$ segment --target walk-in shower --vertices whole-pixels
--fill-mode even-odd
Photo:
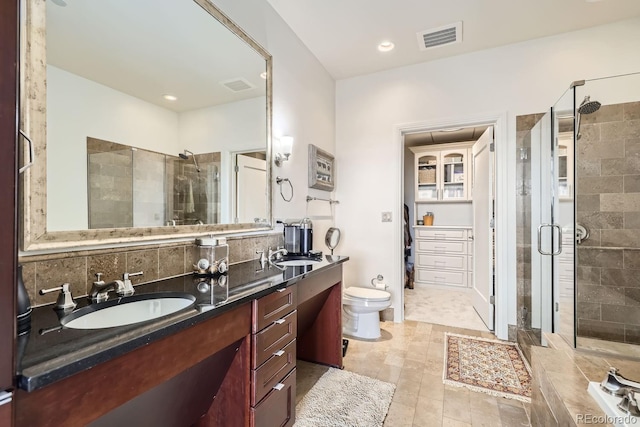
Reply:
[[[575,348],[621,353],[640,358],[640,73],[575,82],[545,114],[518,117],[518,190],[517,194],[518,254],[518,340],[525,345],[545,343],[545,332],[557,333]]]

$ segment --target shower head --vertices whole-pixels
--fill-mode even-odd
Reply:
[[[577,113],[576,118],[577,118],[576,131],[577,129],[576,135],[576,139],[580,139],[581,137],[580,131],[581,117],[582,114],[591,114],[599,110],[601,103],[597,101],[591,101],[588,94],[577,109]]]
[[[197,172],[200,172],[201,170],[198,165],[193,152],[190,151],[185,149],[184,152],[179,154],[179,157],[184,160],[188,160],[190,156],[191,157],[195,166]]]
[[[601,106],[601,103],[597,101],[590,101],[590,96],[586,95],[582,103],[580,105],[577,110],[579,114],[591,114],[597,111],[598,111]]]

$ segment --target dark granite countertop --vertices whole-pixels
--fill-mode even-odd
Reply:
[[[33,309],[30,331],[17,337],[18,384],[21,389],[32,391],[107,361],[117,356],[192,326],[283,287],[290,286],[308,276],[347,261],[349,257],[325,255],[320,263],[306,266],[293,266],[282,269],[272,265],[261,266],[256,260],[230,265],[228,274],[212,278],[208,277],[201,278],[191,274],[135,286],[135,295],[162,292],[178,292],[192,294],[196,299],[193,305],[176,313],[156,319],[130,325],[93,330],[71,329],[61,326],[60,317],[51,305]],[[76,310],[89,304],[86,297],[76,298],[78,305]],[[126,302],[127,296],[121,300]]]

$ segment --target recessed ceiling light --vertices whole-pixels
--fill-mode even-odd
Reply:
[[[176,101],[178,98],[175,96],[170,94],[167,94],[163,95],[163,98],[168,101]]]
[[[57,5],[62,7],[66,7],[67,5],[67,3],[63,0],[52,0],[53,3]]]
[[[261,78],[266,80],[267,76],[267,72],[265,71],[266,72],[262,72],[260,75]]]
[[[395,46],[391,41],[382,41],[378,46],[378,50],[382,52],[387,52],[393,50]]]

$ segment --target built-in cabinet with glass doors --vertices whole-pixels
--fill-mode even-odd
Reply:
[[[466,201],[471,200],[471,193],[469,189],[470,168],[472,164],[469,160],[471,151],[471,143],[449,144],[440,146],[434,145],[410,147],[415,159],[415,202],[460,201]]]

